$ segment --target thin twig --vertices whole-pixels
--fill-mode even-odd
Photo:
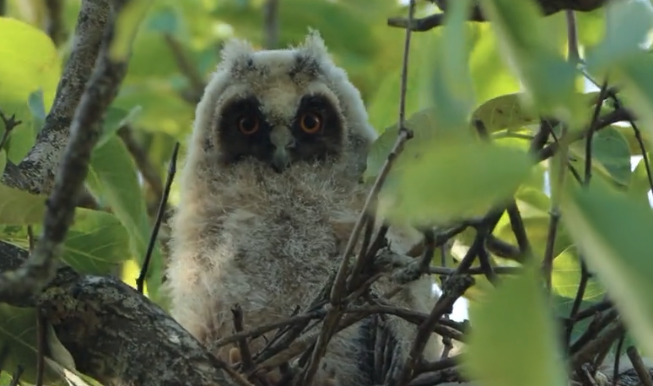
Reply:
[[[625,334],[622,334],[620,337],[616,347],[615,358],[613,369],[613,373],[612,384],[613,386],[617,386],[620,365],[621,355],[625,338]]]
[[[581,275],[577,292],[575,297],[574,302],[570,311],[569,320],[575,320],[577,314],[579,310],[583,300],[587,284],[589,280],[590,276],[588,269],[585,262],[581,256],[580,260],[581,270]],[[573,328],[573,324],[567,327],[566,334],[566,342],[570,342],[572,332]]]
[[[3,123],[5,127],[4,133],[0,139],[0,150],[5,146],[13,129],[23,122],[15,119],[15,114],[13,114],[9,117],[6,116],[2,110],[0,110],[0,119]]]
[[[241,372],[248,372],[254,368],[252,357],[251,353],[247,344],[247,341],[245,337],[238,339],[238,347],[240,352],[241,364]],[[242,309],[238,303],[231,310],[233,315],[234,323],[234,328],[237,333],[242,332],[244,328],[243,319],[243,314]]]
[[[118,134],[132,156],[139,171],[154,193],[160,203],[160,201],[164,191],[162,180],[157,170],[155,169],[142,145],[138,143],[133,134],[133,128],[129,125],[124,125],[118,130]]]
[[[143,293],[145,280],[148,272],[150,262],[154,247],[158,234],[158,232],[162,222],[175,173],[176,173],[176,165],[179,148],[179,142],[176,142],[171,156],[166,183],[157,214],[156,220],[151,233],[145,257],[144,256],[143,264],[139,276],[136,280],[137,286],[137,290],[141,293]]]
[[[598,102],[596,103],[586,140],[585,159],[585,172],[584,185],[589,186],[591,176],[592,160],[592,142],[593,136],[596,130],[597,130],[598,120],[600,113],[608,88],[607,77],[606,79],[601,87],[599,95]]]
[[[634,369],[638,376],[643,386],[653,386],[653,380],[650,373],[648,368],[645,365],[635,347],[631,346],[627,348],[626,352],[632,364]]]
[[[179,43],[175,37],[168,33],[164,33],[163,36],[166,43],[170,49],[177,65],[182,73],[188,80],[192,90],[193,100],[198,102],[204,92],[205,84],[204,80],[195,66],[185,53],[183,46]]]
[[[65,26],[63,14],[64,8],[63,0],[45,0],[45,2],[47,13],[47,22],[46,31],[56,46],[58,46],[65,40],[66,36]]]
[[[18,365],[15,371],[12,375],[12,379],[10,384],[8,385],[11,386],[18,386],[20,383],[20,376],[21,378],[23,371],[24,373],[24,368],[20,365]]]
[[[277,48],[278,44],[279,29],[278,10],[278,6],[279,0],[266,0],[263,11],[264,13],[264,25],[265,47],[267,49],[273,49]]]
[[[36,309],[36,318],[37,340],[37,350],[36,373],[36,377],[35,386],[43,386],[44,375],[45,365],[45,350],[47,343],[46,339],[47,329],[47,321],[44,316],[40,308],[38,306]]]

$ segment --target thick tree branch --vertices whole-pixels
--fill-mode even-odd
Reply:
[[[107,23],[109,15],[109,6],[106,0],[83,0],[75,29],[74,46],[59,83],[53,105],[37,138],[36,143],[25,158],[17,165],[8,163],[1,181],[12,187],[18,188],[36,194],[49,193],[53,186],[57,169],[67,142],[72,120],[85,88],[93,70],[101,45],[104,28]]]
[[[60,341],[72,355],[77,370],[94,378],[106,386],[139,385],[170,385],[227,386],[236,384],[223,372],[224,364],[207,352],[196,339],[156,305],[117,278],[79,275],[66,266],[58,269],[55,277],[40,295],[20,299],[12,305],[24,307],[38,306],[54,329]],[[28,257],[26,251],[0,241],[0,271],[14,270]]]

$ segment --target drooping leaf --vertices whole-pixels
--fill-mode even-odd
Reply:
[[[149,8],[153,0],[131,0],[121,12],[116,22],[116,31],[110,47],[109,54],[113,60],[124,60],[127,56],[136,33],[142,20]]]
[[[574,299],[577,293],[581,277],[581,269],[577,246],[570,246],[556,256],[553,261],[552,280],[552,288],[558,295],[569,298]],[[590,278],[586,286],[583,299],[590,300],[600,300],[605,293],[605,289],[601,285],[595,278]]]
[[[624,186],[629,184],[631,176],[631,153],[627,142],[621,133],[612,127],[607,127],[595,133],[592,138],[591,152],[592,156],[592,166],[593,172],[597,172],[612,179],[617,183]],[[571,164],[575,166],[578,170],[584,172],[586,159],[586,140],[573,143],[569,147],[569,154],[572,159]]]
[[[583,250],[589,269],[594,272],[605,287],[628,325],[631,332],[648,356],[653,355],[653,327],[650,322],[653,317],[653,302],[649,295],[653,289],[653,284],[650,279],[653,272],[653,262],[650,258],[650,252],[653,248],[653,213],[649,205],[630,198],[625,194],[614,191],[598,179],[585,190],[570,185],[561,203],[562,217],[579,248]]]
[[[649,6],[639,1],[625,1],[606,4],[605,11],[608,16],[606,20],[606,33],[602,41],[596,46],[587,50],[587,63],[591,72],[602,72],[624,61],[629,61],[632,56],[642,52],[642,46],[648,38],[648,33],[653,27],[653,13]],[[629,28],[623,28],[626,24]]]
[[[575,75],[575,68],[573,63],[566,61],[553,42],[546,36],[541,13],[533,0],[525,0],[517,2],[509,0],[490,0],[479,3],[488,17],[509,63],[521,80],[526,88],[525,101],[540,112],[558,115],[569,121],[575,118],[571,111],[578,106],[573,99]],[[574,127],[578,124],[573,122]]]
[[[386,184],[380,196],[380,207],[385,208],[389,216],[396,219],[403,219],[417,222],[434,223],[453,221],[480,215],[511,197],[517,189],[530,175],[533,161],[527,153],[514,148],[498,146],[468,139],[464,140],[457,138],[416,144],[421,150],[417,156],[399,158],[393,170],[396,174],[394,183]],[[482,195],[477,194],[482,191]]]
[[[486,386],[562,386],[568,384],[563,357],[558,341],[558,334],[540,283],[537,270],[530,268],[523,274],[505,278],[496,289],[488,294],[482,302],[470,304],[470,319],[474,324],[474,329],[470,331],[462,362],[463,372],[472,379],[482,379]]]
[[[7,116],[16,115],[16,119],[22,121],[21,125],[17,126],[12,133],[7,151],[8,159],[15,163],[19,162],[26,154],[33,144],[35,133],[28,103],[29,94],[42,88],[44,104],[47,110],[52,103],[59,78],[61,67],[60,61],[56,48],[49,37],[41,30],[17,19],[6,17],[0,17],[0,57],[4,58],[0,63],[0,107]],[[4,133],[5,129],[4,124],[0,121],[0,138]]]
[[[0,184],[0,224],[13,225],[30,225],[40,223],[43,219],[45,211],[45,196],[36,195]]]
[[[36,91],[29,94],[28,101],[28,106],[33,119],[33,124],[34,132],[37,133],[41,130],[45,122],[46,116],[46,112],[43,99],[43,92],[41,88]]]
[[[114,136],[106,140],[103,145],[95,149],[91,160],[89,174],[87,182],[92,192],[111,207],[112,211],[125,227],[130,237],[130,249],[133,256],[141,262],[145,255],[151,231],[151,227],[137,173],[135,165],[128,151],[120,139]],[[155,294],[160,280],[160,269],[162,262],[160,251],[157,246],[153,254],[148,277],[150,292]]]

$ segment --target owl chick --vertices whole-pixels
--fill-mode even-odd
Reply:
[[[232,306],[239,304],[243,312],[245,328],[252,328],[287,318],[298,306],[303,309],[308,306],[340,263],[341,256],[369,189],[360,182],[369,147],[377,136],[371,127],[359,92],[349,81],[345,72],[333,63],[319,34],[312,30],[300,46],[288,49],[256,51],[246,42],[235,40],[224,45],[221,62],[212,77],[197,108],[188,154],[180,176],[180,203],[172,221],[171,256],[167,271],[172,316],[208,348],[217,340],[233,333]],[[360,323],[338,333],[330,342],[313,384],[322,384],[334,374],[337,385],[366,385],[371,383],[359,363],[367,354],[361,343],[364,334]],[[429,311],[435,301],[430,278],[425,277],[406,286],[392,299],[395,304],[425,312]],[[391,316],[391,323],[399,346],[407,355],[416,327]],[[419,233],[413,231],[411,240],[405,233],[390,235],[393,245],[411,247]],[[251,352],[256,353],[264,347],[266,340],[258,337],[249,343]],[[425,355],[433,360],[439,354],[439,347],[434,342]],[[230,347],[222,347],[213,353],[227,360]],[[387,282],[375,285],[380,290],[390,288]]]

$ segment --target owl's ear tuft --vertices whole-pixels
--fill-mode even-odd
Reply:
[[[317,62],[326,64],[331,62],[331,58],[328,52],[328,50],[320,34],[317,30],[309,28],[308,33],[304,41],[297,49],[301,54],[307,57],[312,59]]]
[[[225,44],[221,52],[221,61],[220,66],[229,70],[232,74],[237,76],[246,70],[251,68],[253,65],[253,61],[252,57],[254,53],[254,50],[252,46],[248,41],[239,39],[230,39]]]

